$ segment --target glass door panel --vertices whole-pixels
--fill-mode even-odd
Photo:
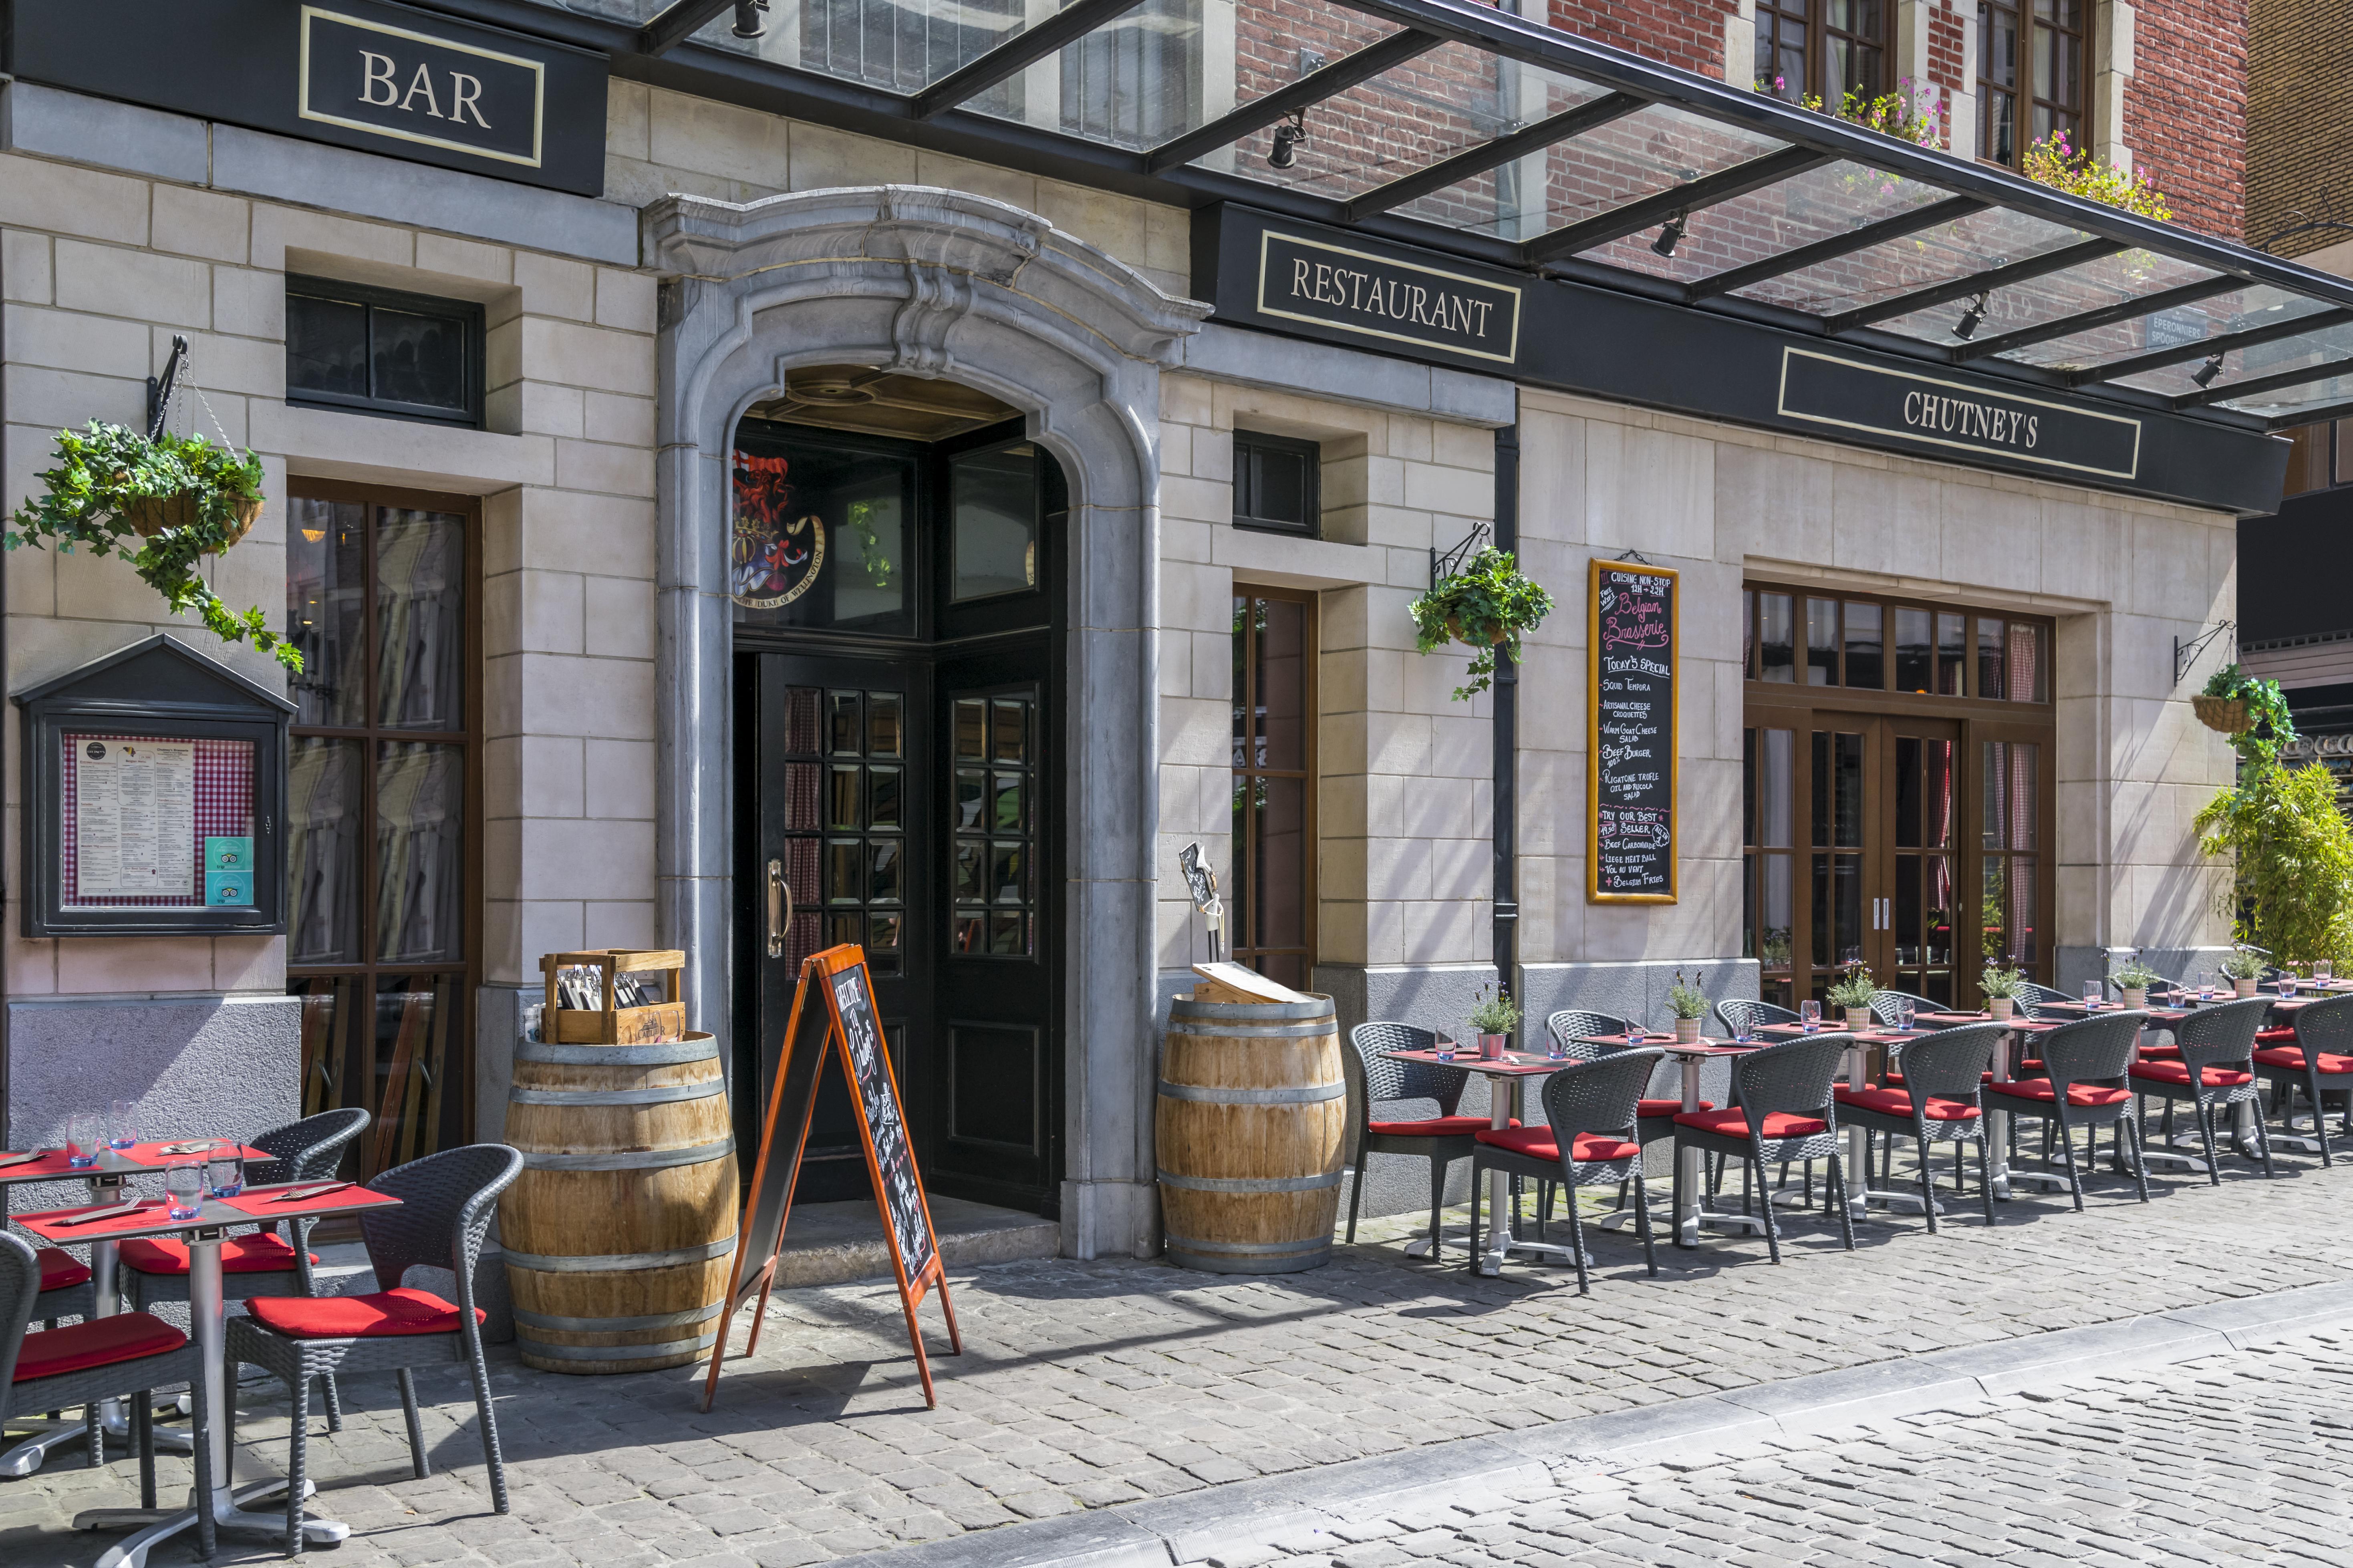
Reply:
[[[1949,1005],[1957,1005],[1953,933],[1957,889],[1957,742],[1951,725],[1933,725],[1898,719],[1886,721],[1890,733],[1883,750],[1891,773],[1888,794],[1893,805],[1888,886],[1881,922],[1881,961],[1875,968],[1883,987],[1910,993]]]
[[[1801,994],[1820,998],[1845,963],[1871,962],[1864,942],[1873,921],[1867,916],[1866,901],[1873,894],[1867,878],[1867,828],[1878,793],[1870,775],[1869,720],[1817,715],[1816,723],[1839,726],[1815,729],[1810,732],[1810,941]]]

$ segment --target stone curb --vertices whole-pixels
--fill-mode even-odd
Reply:
[[[2076,1385],[2150,1364],[2180,1363],[2353,1322],[2353,1279],[1827,1372],[1746,1388],[1419,1447],[1403,1452],[1209,1488],[1179,1496],[1098,1509],[844,1559],[834,1568],[1172,1568],[1303,1531],[1363,1521],[1371,1503],[1386,1515],[1425,1506],[1503,1506],[1514,1492],[1547,1481],[1564,1466],[1607,1469],[1779,1437],[1821,1435],[1890,1417],[1967,1407],[2026,1391]]]

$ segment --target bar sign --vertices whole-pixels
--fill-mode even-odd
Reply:
[[[533,168],[542,166],[544,121],[544,66],[537,60],[307,5],[301,10],[299,111],[301,118],[406,142],[422,144]]]

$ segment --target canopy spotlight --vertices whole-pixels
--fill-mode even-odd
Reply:
[[[1955,336],[1963,340],[1971,338],[1988,313],[1991,290],[1978,293],[1968,310],[1953,329]]]

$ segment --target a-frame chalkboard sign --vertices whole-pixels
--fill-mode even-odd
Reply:
[[[843,944],[813,954],[803,963],[754,1165],[748,1205],[707,1377],[702,1410],[712,1408],[733,1316],[755,1294],[757,1302],[745,1355],[755,1352],[822,1071],[828,1056],[839,1061],[852,1089],[851,1100],[895,1268],[926,1406],[937,1405],[916,1312],[925,1296],[935,1289],[946,1321],[951,1353],[961,1353],[961,1343],[933,1225],[903,1119],[894,1074],[875,1014],[871,985],[861,948]]]

